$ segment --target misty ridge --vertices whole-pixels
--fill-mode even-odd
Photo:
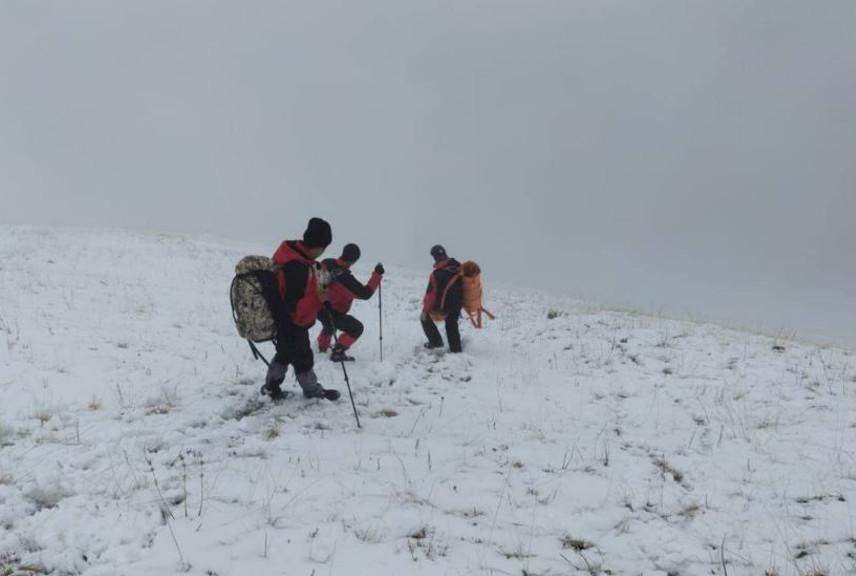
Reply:
[[[326,3],[122,3],[87,1],[76,4],[5,2],[0,11],[0,221],[6,224],[123,228],[205,234],[271,247],[300,233],[308,216],[324,216],[334,227],[334,250],[356,241],[367,258],[417,270],[430,268],[429,247],[442,242],[453,253],[478,259],[492,284],[535,288],[609,305],[851,346],[856,345],[856,270],[854,263],[856,196],[856,55],[851,34],[856,20],[851,2],[721,2],[690,6],[675,2],[402,3],[375,1],[357,6]]]

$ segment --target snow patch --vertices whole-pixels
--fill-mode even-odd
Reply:
[[[291,373],[285,384],[295,395],[276,406],[258,395],[265,371],[235,334],[225,293],[235,264],[247,251],[195,239],[96,231],[59,231],[4,227],[0,234],[0,349],[0,569],[29,566],[48,573],[97,575],[200,574],[354,574],[471,574],[744,574],[849,573],[856,559],[851,523],[856,495],[856,357],[851,353],[683,322],[612,312],[541,294],[492,291],[486,270],[486,299],[498,318],[478,333],[463,323],[465,354],[423,350],[418,315],[426,274],[389,267],[384,284],[384,363],[379,358],[376,302],[357,303],[354,313],[367,325],[348,370],[362,429],[357,429],[339,365],[317,356],[317,371],[323,384],[343,391],[340,403],[303,399]]]

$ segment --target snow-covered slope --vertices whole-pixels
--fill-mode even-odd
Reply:
[[[842,574],[856,571],[856,358],[849,353],[677,321],[608,312],[531,293],[489,291],[488,304],[500,317],[481,332],[465,331],[465,355],[426,354],[417,319],[425,274],[390,268],[384,285],[386,362],[378,363],[376,300],[355,306],[368,328],[349,369],[364,428],[357,431],[349,403],[296,399],[271,407],[257,397],[264,371],[234,331],[226,294],[234,263],[247,252],[271,253],[273,247],[238,247],[181,237],[6,227],[0,230],[0,574],[26,569],[59,574],[326,574],[724,574]],[[322,383],[344,390],[340,367],[318,358]]]

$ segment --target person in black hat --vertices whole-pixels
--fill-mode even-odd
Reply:
[[[351,361],[355,359],[346,353],[362,334],[364,327],[360,321],[348,313],[355,299],[366,300],[370,299],[380,284],[384,271],[382,264],[377,264],[367,284],[364,285],[356,279],[349,268],[360,259],[360,248],[352,243],[345,246],[339,259],[327,259],[323,261],[324,268],[331,276],[331,282],[328,288],[326,309],[319,312],[318,319],[323,323],[323,328],[318,338],[318,347],[320,352],[325,352],[330,348],[331,340],[337,329],[342,332],[330,355],[330,361]]]
[[[323,309],[322,292],[322,278],[318,272],[320,265],[316,261],[332,241],[331,226],[321,218],[311,218],[301,241],[283,241],[273,257],[274,263],[282,268],[277,275],[278,286],[283,308],[278,316],[277,338],[274,342],[277,352],[269,367],[262,392],[276,402],[287,395],[280,388],[285,378],[288,365],[292,365],[304,396],[308,398],[325,398],[332,401],[340,397],[338,390],[322,388],[314,371],[314,356],[310,345],[309,330],[315,323],[318,312]]]
[[[460,263],[447,255],[445,248],[441,245],[436,245],[429,251],[435,262],[423,303],[421,318],[422,327],[428,340],[424,347],[431,349],[443,347],[443,341],[435,322],[444,321],[445,329],[450,351],[456,353],[463,351],[458,323],[463,305],[463,290],[459,275],[460,269]]]

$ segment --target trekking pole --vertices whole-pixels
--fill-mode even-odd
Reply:
[[[378,285],[378,297],[379,319],[379,334],[380,356],[380,362],[383,363],[383,324],[382,301],[382,283]]]
[[[350,399],[356,421],[357,427],[361,429],[361,426],[357,410],[355,404],[344,359],[341,359],[341,364]],[[325,306],[325,310],[327,314],[329,322],[333,328],[333,337],[336,345],[338,346],[339,342],[335,327],[335,323],[329,308]]]
[[[265,357],[258,349],[252,341],[248,339],[248,342],[255,359],[261,359],[268,368],[270,367],[270,363]]]

